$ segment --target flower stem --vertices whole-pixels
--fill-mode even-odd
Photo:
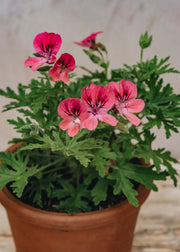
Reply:
[[[105,69],[105,77],[107,81],[108,79],[108,66],[106,66]]]
[[[104,61],[104,57],[101,51],[97,48],[98,49],[96,49],[101,56],[102,60]]]
[[[140,59],[140,63],[142,63],[143,59],[143,48],[141,48]]]
[[[80,66],[78,67],[91,74],[92,74],[92,71],[91,71],[85,67],[84,66]]]

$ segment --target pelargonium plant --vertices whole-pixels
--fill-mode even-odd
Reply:
[[[34,71],[39,71],[39,77],[33,80],[27,85],[19,84],[16,92],[9,87],[5,90],[0,90],[1,95],[13,100],[5,106],[3,111],[15,109],[23,116],[8,120],[20,134],[18,138],[14,138],[10,143],[19,143],[17,151],[13,153],[9,151],[0,153],[1,162],[0,175],[0,190],[5,186],[18,198],[29,205],[49,211],[66,212],[70,214],[93,211],[114,205],[127,198],[129,203],[138,207],[137,192],[138,185],[142,184],[157,192],[156,180],[165,180],[169,176],[177,186],[177,173],[172,164],[177,162],[165,148],[153,149],[153,141],[157,138],[153,132],[154,128],[164,128],[166,138],[170,137],[172,132],[177,133],[180,125],[180,110],[179,106],[180,96],[173,93],[173,89],[170,84],[165,84],[161,76],[166,73],[180,73],[168,64],[169,57],[159,60],[156,55],[151,59],[143,60],[144,49],[150,46],[152,39],[147,33],[141,35],[139,40],[140,50],[140,61],[132,66],[126,65],[118,69],[109,70],[109,65],[107,49],[102,43],[96,41],[103,31],[92,34],[81,41],[76,41],[75,44],[85,48],[84,52],[97,67],[96,71],[92,71],[83,66],[76,66],[74,57],[68,53],[64,53],[57,57],[62,42],[61,35],[45,32],[38,34],[33,41],[35,52],[34,56],[29,58],[25,62],[25,66],[30,68]],[[79,77],[75,73],[75,67],[83,69],[85,74]]]

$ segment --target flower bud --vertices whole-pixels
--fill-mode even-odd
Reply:
[[[148,37],[148,32],[146,31],[144,35],[142,33],[139,40],[139,44],[142,49],[144,49],[150,46],[150,45],[152,41],[152,36]]]

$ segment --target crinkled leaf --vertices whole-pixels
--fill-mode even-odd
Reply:
[[[114,160],[116,157],[115,153],[112,152],[108,146],[108,142],[104,142],[104,143],[101,148],[97,149],[94,153],[94,158],[93,156],[92,162],[91,164],[95,166],[97,171],[98,171],[100,177],[104,177],[106,173],[108,165],[109,167],[110,165],[110,160]]]
[[[57,207],[57,209],[62,209],[66,211],[70,214],[73,214],[79,212],[86,212],[91,210],[91,209],[85,199],[90,197],[90,192],[84,185],[80,185],[76,188],[75,188],[67,181],[60,180],[60,184],[61,188],[59,189],[55,189],[53,192],[52,197],[57,197],[55,198],[59,199],[59,203]]]
[[[1,189],[8,184],[12,182],[11,186],[18,197],[21,197],[23,191],[28,182],[28,179],[32,176],[37,173],[37,166],[33,166],[30,168],[27,167],[27,162],[28,164],[29,158],[26,156],[25,160],[21,152],[16,152],[18,153],[13,154],[9,151],[6,155],[4,152],[0,152],[0,157],[2,160],[2,165],[0,169],[0,189]],[[8,169],[7,166],[11,166],[11,169]]]
[[[134,188],[133,190],[133,185],[130,181],[129,179],[124,173],[122,169],[116,169],[112,174],[108,175],[108,178],[116,181],[116,183],[114,185],[114,191],[113,191],[115,195],[119,195],[122,191],[127,198],[130,204],[131,204],[137,207],[138,205],[138,201],[136,197],[138,194],[136,190]]]
[[[91,193],[93,200],[94,204],[97,205],[102,201],[105,201],[107,198],[108,182],[108,180],[102,178],[101,177],[93,188],[91,192]]]

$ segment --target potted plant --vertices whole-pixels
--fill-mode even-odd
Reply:
[[[93,33],[83,40],[75,43],[85,48],[84,51],[93,63],[97,64],[97,69],[92,71],[83,66],[79,67],[86,73],[80,77],[73,73],[76,64],[73,55],[64,52],[57,60],[57,54],[60,48],[62,40],[59,34],[43,32],[36,36],[33,43],[36,53],[25,61],[25,67],[29,66],[34,71],[39,71],[39,77],[33,80],[27,85],[19,84],[16,92],[9,87],[5,90],[0,90],[1,95],[13,100],[4,107],[4,112],[15,108],[23,116],[13,120],[8,120],[21,135],[10,142],[14,144],[5,152],[0,153],[1,162],[0,175],[0,201],[6,208],[15,242],[17,252],[48,251],[79,252],[102,251],[120,251],[127,252],[131,251],[134,229],[139,209],[151,190],[158,191],[155,180],[165,180],[169,175],[176,186],[178,174],[172,165],[177,162],[165,148],[153,149],[152,144],[156,137],[153,131],[154,127],[165,129],[165,135],[168,139],[173,131],[177,134],[180,123],[180,110],[179,106],[180,96],[175,94],[170,84],[165,84],[161,76],[166,73],[180,73],[167,63],[169,57],[159,60],[156,55],[151,59],[143,60],[143,50],[151,45],[152,38],[147,32],[140,36],[139,44],[141,50],[139,63],[130,66],[125,64],[122,68],[109,71],[109,65],[107,49],[102,43],[96,41],[96,36],[102,32]]]

